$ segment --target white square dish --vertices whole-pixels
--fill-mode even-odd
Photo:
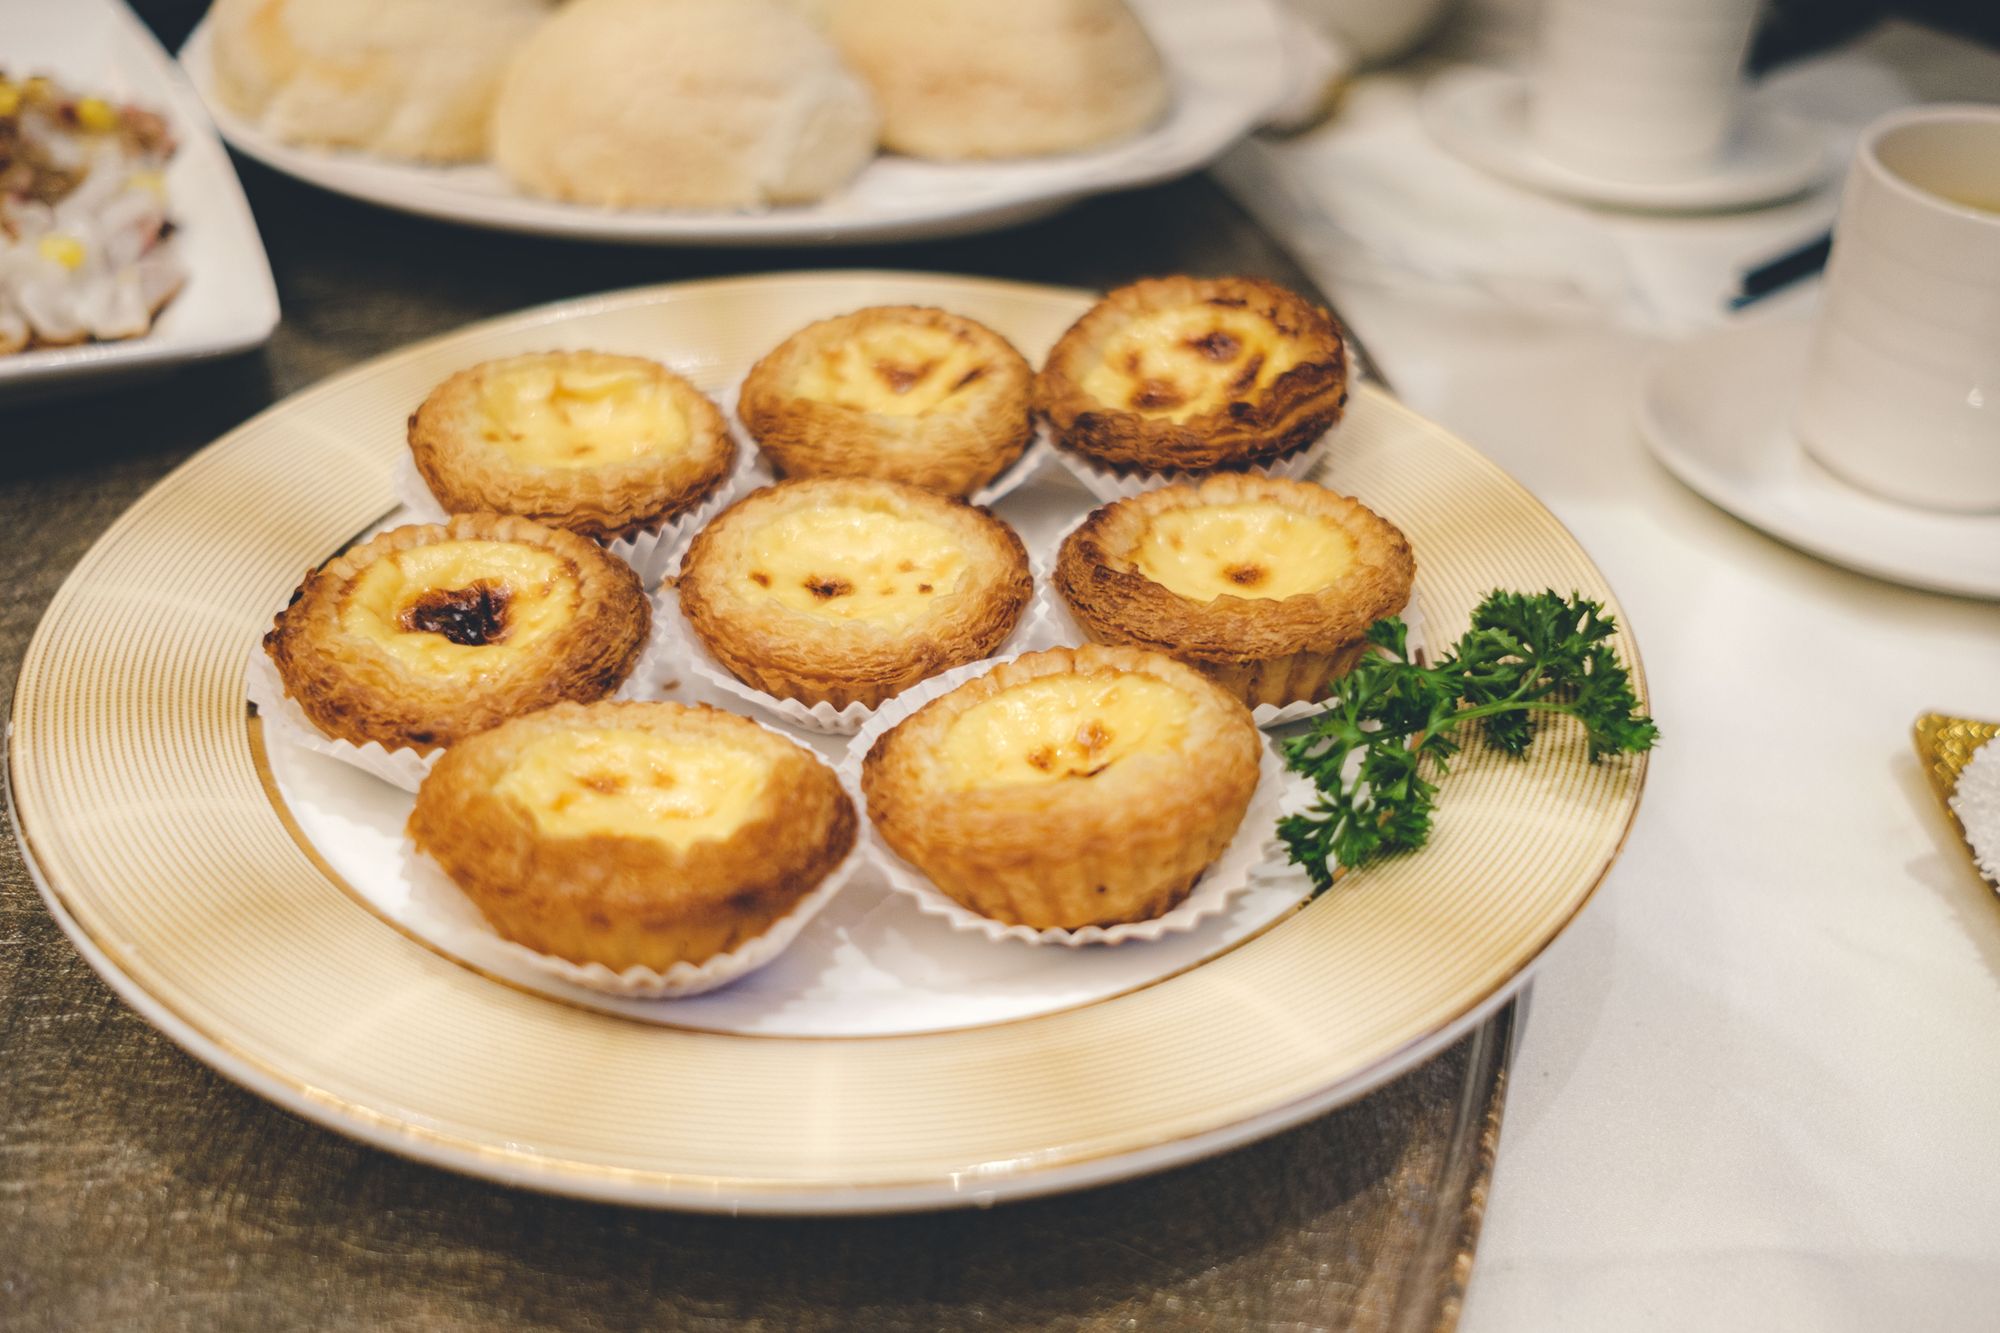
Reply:
[[[128,340],[36,349],[0,357],[0,404],[79,388],[102,379],[159,370],[188,361],[221,356],[260,346],[280,319],[276,288],[257,228],[230,161],[200,101],[168,55],[131,11],[115,0],[0,0],[0,64],[16,75],[48,74],[81,91],[139,104],[164,114],[179,145],[166,175],[168,205],[187,279],[145,335]]]

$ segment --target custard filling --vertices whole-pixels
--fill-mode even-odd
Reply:
[[[475,675],[547,637],[571,618],[581,599],[575,572],[567,559],[541,548],[517,543],[475,540],[441,542],[396,552],[373,562],[354,580],[340,609],[342,631],[378,645],[407,667],[425,675]]]
[[[1087,779],[1134,755],[1170,752],[1184,740],[1194,702],[1182,689],[1147,675],[1110,670],[1045,676],[1010,687],[965,710],[949,726],[939,748],[946,784],[951,790],[1045,784],[1069,778]]]
[[[547,358],[488,373],[481,382],[478,407],[482,438],[517,464],[555,468],[582,468],[628,462],[655,454],[674,454],[688,446],[691,426],[669,389],[657,376],[636,367],[586,368]]]
[[[935,602],[958,587],[969,565],[968,552],[949,531],[930,521],[856,504],[836,504],[798,510],[775,519],[753,534],[747,576],[758,596],[832,623],[862,621],[891,626],[906,624],[924,615]]]
[[[940,409],[953,410],[963,401],[959,395],[986,374],[986,358],[969,342],[950,331],[919,324],[893,324],[868,329],[860,335],[821,349],[801,372],[794,390],[804,398],[871,414],[891,416],[914,416]]]
[[[1108,406],[1175,423],[1223,408],[1231,402],[1250,400],[1301,359],[1294,340],[1282,335],[1267,319],[1246,309],[1204,303],[1149,312],[1128,321],[1106,340],[1101,360],[1085,373],[1080,385],[1087,395]]]
[[[624,837],[661,841],[677,849],[729,836],[745,823],[767,785],[772,765],[763,754],[713,741],[692,742],[634,730],[586,729],[543,734],[524,745],[493,789],[499,797],[516,802],[529,813],[541,833],[559,837]]]
[[[1345,530],[1314,515],[1266,503],[1248,502],[1197,506],[1166,511],[1152,520],[1130,557],[1135,568],[1147,578],[1192,601],[1211,601],[1223,595],[1273,600],[1324,589],[1340,580],[1354,564],[1355,543]]]

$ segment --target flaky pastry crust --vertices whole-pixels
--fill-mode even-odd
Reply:
[[[753,367],[740,392],[738,415],[776,469],[787,476],[866,476],[904,482],[946,495],[970,497],[1018,459],[1032,438],[1032,368],[1002,336],[972,320],[927,306],[872,307],[812,324],[789,337]],[[950,395],[930,409],[904,416],[808,397],[801,382],[847,349],[901,328],[934,330],[952,345]],[[947,367],[933,359],[921,356],[879,358],[864,368],[891,395],[908,391]]]
[[[785,916],[847,856],[856,838],[858,814],[830,768],[805,748],[741,717],[712,708],[664,703],[603,702],[589,705],[562,704],[515,719],[451,747],[422,783],[407,828],[417,847],[435,859],[501,935],[532,949],[581,964],[600,963],[616,971],[635,964],[663,971],[682,961],[697,964],[742,945]],[[734,747],[766,757],[771,767],[740,822],[724,835],[678,846],[665,839],[633,833],[550,834],[522,802],[497,790],[527,745],[552,733],[576,729],[646,732],[675,742]]]
[[[722,485],[736,462],[736,446],[721,410],[690,383],[660,364],[643,358],[590,351],[560,351],[528,354],[481,363],[457,373],[438,385],[408,420],[408,438],[415,465],[437,501],[450,513],[494,512],[518,515],[602,541],[636,537],[699,505]],[[592,373],[620,372],[640,376],[687,420],[688,439],[677,447],[662,446],[635,458],[585,467],[550,467],[512,457],[487,436],[479,405],[488,383],[498,376],[535,368]]]
[[[779,482],[737,502],[697,534],[684,557],[677,588],[682,610],[700,641],[739,679],[774,696],[843,708],[855,702],[871,708],[929,676],[992,655],[1012,633],[1032,596],[1033,583],[1025,548],[1014,530],[988,511],[911,486],[868,478],[815,478]],[[932,525],[963,548],[966,564],[955,585],[928,600],[922,614],[898,625],[861,619],[834,622],[791,608],[763,594],[769,585],[759,565],[758,535],[785,516],[835,506],[852,506]],[[854,571],[836,561],[809,573],[817,595],[835,598],[856,585]]]
[[[1122,647],[1088,646],[1028,653],[932,701],[877,739],[865,759],[862,780],[870,817],[889,847],[922,870],[948,896],[990,919],[1042,929],[1071,929],[1152,919],[1172,909],[1234,837],[1257,784],[1261,739],[1246,709],[1203,676],[1160,654]],[[953,723],[968,710],[1011,688],[1052,674],[1131,673],[1150,676],[1185,694],[1191,704],[1186,732],[1171,752],[1131,754],[1097,772],[1040,784],[949,789],[940,748]]]
[[[262,641],[290,695],[322,733],[359,745],[371,742],[429,753],[519,714],[563,700],[590,702],[612,694],[631,672],[649,635],[651,612],[637,576],[626,564],[572,533],[509,515],[457,514],[443,525],[411,525],[387,531],[312,570]],[[449,615],[456,599],[485,638],[478,673],[424,674],[366,635],[351,633],[341,614],[358,581],[380,560],[427,545],[459,541],[513,543],[549,552],[559,560],[548,593],[568,606],[552,632],[523,648],[510,645],[506,637],[508,600],[526,590],[501,587],[429,589]]]
[[[1341,333],[1331,314],[1279,285],[1257,279],[1174,276],[1144,280],[1115,290],[1088,311],[1057,341],[1034,384],[1035,409],[1049,424],[1056,445],[1114,470],[1151,472],[1238,469],[1269,463],[1309,447],[1338,422],[1347,395],[1347,365]],[[1136,359],[1118,369],[1133,372],[1122,401],[1104,401],[1085,387],[1086,377],[1113,353],[1112,340],[1135,320],[1177,310],[1205,309],[1221,319],[1249,320],[1264,342],[1287,347],[1297,361],[1267,382],[1257,383],[1269,352],[1223,329],[1211,328],[1188,336],[1183,344],[1209,366],[1233,368],[1236,374],[1228,401],[1178,422],[1140,409],[1170,409],[1184,401],[1185,385],[1141,373]]]
[[[1091,641],[1155,649],[1186,661],[1250,706],[1319,699],[1330,681],[1350,670],[1367,648],[1365,633],[1376,620],[1400,610],[1409,600],[1415,568],[1410,546],[1401,531],[1354,499],[1310,483],[1221,473],[1195,484],[1164,487],[1103,506],[1063,540],[1051,583]],[[1271,504],[1319,518],[1347,534],[1354,544],[1352,564],[1337,581],[1323,588],[1282,598],[1222,596],[1206,601],[1183,596],[1136,569],[1132,554],[1153,523],[1164,513],[1211,504]]]

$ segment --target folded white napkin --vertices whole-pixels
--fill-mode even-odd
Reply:
[[[1288,141],[1261,137],[1237,147],[1217,168],[1223,182],[1325,287],[1336,292],[1345,284],[1410,285],[1557,315],[1567,312],[1643,331],[1680,334],[1721,323],[1742,271],[1816,236],[1833,221],[1840,170],[1811,196],[1771,208],[1710,216],[1646,216],[1591,209],[1508,184],[1458,160],[1432,140],[1419,123],[1418,102],[1423,82],[1470,58],[1486,64],[1523,66],[1532,37],[1533,8],[1522,0],[1479,0],[1449,26],[1438,49],[1420,62],[1356,80],[1340,113],[1320,128]],[[1929,100],[1992,100],[2000,89],[2000,55],[1964,40],[1897,21],[1846,47],[1793,64],[1764,80],[1751,95],[1756,105],[1807,119],[1823,127],[1843,169],[1859,129],[1889,110]]]
[[[1964,829],[1980,871],[1991,880],[2000,881],[2000,737],[1981,745],[1961,772],[1951,805]]]

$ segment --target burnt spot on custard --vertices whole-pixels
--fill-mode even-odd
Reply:
[[[1240,392],[1249,389],[1255,385],[1265,363],[1265,357],[1260,353],[1252,356],[1247,360],[1231,384],[1232,391]]]
[[[1217,363],[1226,363],[1234,359],[1242,351],[1242,343],[1237,337],[1223,330],[1215,330],[1203,335],[1185,340],[1185,345],[1207,359]]]
[[[772,582],[770,575],[761,571],[752,571],[749,575],[750,580],[760,587],[769,588]]]
[[[1148,379],[1143,381],[1131,395],[1130,406],[1138,410],[1168,409],[1182,405],[1187,400],[1178,387],[1167,381],[1156,379]]]
[[[482,580],[464,588],[431,590],[420,595],[400,616],[401,627],[412,632],[438,634],[456,645],[474,647],[490,645],[505,638],[508,627],[506,614],[511,595],[508,588]]]
[[[1252,587],[1265,581],[1269,574],[1268,570],[1257,564],[1247,563],[1228,567],[1223,572],[1225,577],[1231,582],[1239,586]]]
[[[904,394],[928,376],[935,367],[935,361],[928,361],[914,367],[886,360],[879,360],[874,366],[876,373],[892,392],[899,395]]]
[[[854,586],[847,580],[830,576],[809,576],[802,585],[815,597],[821,600],[829,600],[851,594]]]

